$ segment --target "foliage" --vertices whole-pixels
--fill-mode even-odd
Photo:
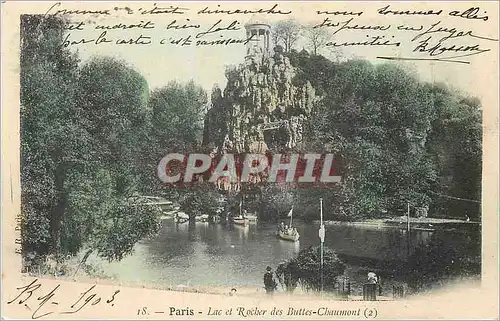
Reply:
[[[276,270],[276,275],[281,286],[286,287],[288,291],[292,291],[300,284],[304,289],[317,291],[321,290],[321,248],[317,246],[312,248],[312,246],[300,251],[298,256],[280,264]],[[323,289],[327,291],[333,291],[338,277],[344,273],[345,265],[338,257],[334,251],[324,246],[323,257]]]
[[[195,143],[200,141],[203,129],[203,117],[206,112],[208,100],[207,93],[192,81],[184,85],[176,82],[171,82],[166,86],[153,90],[149,103],[152,113],[153,136],[160,142],[174,138],[187,143]]]
[[[305,205],[317,203],[318,195],[324,195],[325,207],[331,211],[326,216],[347,219],[358,219],[391,215],[397,216],[406,210],[407,202],[414,208],[428,208],[464,218],[464,210],[471,218],[477,216],[479,211],[477,204],[471,202],[467,207],[461,202],[447,200],[448,208],[443,207],[443,199],[435,195],[443,194],[457,197],[479,199],[481,171],[481,115],[479,101],[441,86],[425,84],[410,72],[392,64],[373,65],[367,61],[355,60],[337,64],[319,56],[310,56],[305,52],[291,51],[289,55],[291,63],[300,70],[297,77],[311,82],[321,99],[316,105],[305,131],[305,145],[309,150],[336,154],[337,174],[343,177],[342,185],[325,192],[296,192],[297,202]],[[318,215],[306,208],[302,212],[306,215]],[[466,142],[467,150],[458,145]]]
[[[32,257],[29,253],[35,253],[42,258],[49,254],[59,258],[75,254],[85,245],[96,249],[100,255],[110,260],[119,260],[131,251],[138,240],[151,234],[158,228],[158,209],[127,201],[128,197],[135,192],[140,184],[138,166],[140,147],[147,135],[145,123],[148,119],[148,89],[145,78],[122,62],[106,57],[96,57],[79,67],[77,57],[62,47],[65,21],[51,16],[23,15],[21,21],[21,160],[22,207],[23,221],[22,237],[24,257]],[[35,261],[44,262],[37,257],[33,257]]]
[[[481,196],[482,154],[482,115],[481,106],[477,98],[466,97],[453,92],[441,84],[427,87],[434,97],[437,117],[432,124],[432,130],[428,144],[429,154],[436,166],[439,174],[434,190],[440,194],[451,195],[462,198],[480,200]],[[470,217],[471,219],[480,220],[480,204],[476,203],[452,200],[435,195],[434,211],[442,213],[455,213],[462,218]]]
[[[191,220],[198,216],[205,214],[208,214],[210,218],[216,216],[223,205],[223,199],[221,195],[214,184],[210,183],[201,183],[187,190],[186,190],[180,201],[181,209],[189,215]]]
[[[466,277],[469,275],[480,275],[481,260],[480,255],[475,256],[465,255],[463,251],[458,251],[455,246],[449,246],[443,240],[443,238],[434,237],[427,242],[419,244],[409,258],[407,264],[411,268],[406,278],[410,287],[415,291],[419,290],[433,284],[443,284],[447,279],[459,277]]]
[[[199,146],[203,129],[203,117],[206,112],[208,99],[206,93],[203,89],[192,82],[185,84],[170,82],[167,86],[159,88],[153,90],[148,102],[148,108],[150,112],[149,121],[145,126],[147,133],[147,138],[141,148],[140,167],[142,175],[142,181],[141,188],[144,193],[159,193],[164,194],[170,192],[161,189],[160,182],[157,177],[157,167],[159,160],[168,153],[177,152],[183,154],[187,154],[200,151]]]
[[[129,201],[120,196],[115,189],[115,179],[110,171],[102,169],[85,178],[79,175],[80,179],[72,179],[67,187],[70,192],[68,199],[68,209],[65,232],[63,240],[67,246],[73,245],[74,253],[81,248],[85,241],[86,245],[92,249],[96,249],[101,256],[110,260],[120,260],[132,251],[134,244],[143,238],[153,234],[159,229],[158,217],[162,214],[158,207],[144,205],[145,200],[139,200]]]
[[[265,220],[274,221],[287,214],[290,210],[294,204],[292,189],[290,186],[269,183],[261,187],[260,194],[261,192],[260,205],[260,219]]]
[[[79,120],[74,111],[79,59],[61,46],[63,30],[66,21],[52,17],[45,17],[34,15],[22,15],[21,20],[21,59],[20,82],[21,126],[20,130],[21,140],[21,180],[22,188],[21,195],[23,219],[22,239],[24,252],[38,252],[41,256],[60,248],[59,236],[62,214],[60,210],[64,205],[63,181],[65,172],[68,167],[81,165],[79,159],[85,159],[85,153],[72,147],[78,144],[85,145],[85,135],[78,124]]]
[[[312,24],[311,26],[307,26],[305,34],[305,38],[307,39],[308,47],[310,48],[311,54],[316,55],[320,54],[320,51],[326,47],[326,45],[330,40],[332,36],[326,28],[315,28]]]
[[[272,39],[275,46],[282,45],[285,52],[289,52],[292,49],[299,38],[302,31],[301,26],[298,22],[292,19],[286,20],[280,20],[273,26],[272,31]]]

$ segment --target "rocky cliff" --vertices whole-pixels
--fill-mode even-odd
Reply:
[[[260,59],[252,58],[235,68],[226,69],[227,85],[223,93],[218,87],[214,87],[212,94],[212,107],[208,112],[205,120],[204,137],[204,145],[213,147],[217,153],[263,153],[269,150],[274,152],[295,147],[302,142],[303,126],[304,120],[309,117],[315,97],[314,90],[309,82],[303,82],[298,79],[296,69],[291,65],[289,60],[283,53],[280,47],[276,47],[272,56],[265,56]]]

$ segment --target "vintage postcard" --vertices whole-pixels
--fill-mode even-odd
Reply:
[[[186,320],[257,319],[261,320],[394,319],[497,319],[499,306],[498,249],[498,128],[498,48],[499,2],[373,2],[369,1],[235,2],[19,2],[3,1],[2,5],[2,169],[2,317],[6,319],[159,319]]]

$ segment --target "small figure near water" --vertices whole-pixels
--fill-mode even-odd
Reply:
[[[274,279],[272,269],[269,265],[266,269],[266,273],[264,275],[264,285],[267,294],[271,294],[272,295],[274,291],[275,291],[277,287],[277,283]]]
[[[379,283],[378,282],[378,279],[376,274],[373,272],[369,272],[368,275],[368,283],[375,284]]]

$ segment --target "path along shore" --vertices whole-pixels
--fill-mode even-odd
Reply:
[[[78,277],[64,276],[60,276],[56,277],[51,275],[31,275],[31,277],[37,277],[43,279],[59,280],[66,282],[71,282],[106,285],[115,285],[134,288],[142,288],[169,291],[178,292],[199,293],[223,296],[267,297],[266,291],[262,288],[254,287],[240,287],[236,288],[236,293],[231,293],[231,287],[217,286],[167,286],[155,284],[124,282],[112,279],[96,278],[86,275],[79,275]],[[299,287],[291,293],[279,287],[277,291],[274,292],[273,297],[286,297],[291,300],[295,299],[304,300],[315,300],[322,299],[343,301],[347,300],[352,301],[363,301],[363,296],[350,295],[348,299],[340,297],[334,293],[325,292],[322,294],[315,292],[305,292]],[[390,301],[394,298],[387,296],[377,296],[377,301]],[[29,277],[29,274],[24,274],[24,277]]]
[[[410,220],[410,229],[422,229],[431,231],[441,229],[451,229],[473,227],[481,226],[481,222],[470,221],[454,219],[430,218],[416,218],[412,217]],[[361,221],[355,221],[351,222],[343,221],[324,221],[325,226],[332,225],[363,226],[386,227],[397,227],[406,229],[408,223],[406,215],[400,217],[373,219],[369,219]],[[314,223],[319,225],[319,220],[315,220]]]

